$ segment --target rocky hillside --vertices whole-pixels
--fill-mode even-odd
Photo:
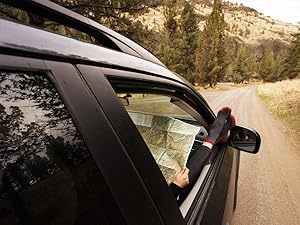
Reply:
[[[236,39],[251,45],[259,45],[268,42],[279,42],[283,45],[288,44],[292,38],[290,34],[296,33],[299,26],[273,19],[258,12],[254,9],[241,5],[225,2],[224,5],[224,11],[225,21],[229,24],[227,29],[229,36],[233,36]],[[161,7],[154,9],[150,9],[149,12],[139,17],[139,20],[150,28],[154,28],[156,30],[162,29],[164,21]],[[206,20],[212,9],[212,0],[194,0],[196,11],[199,17],[199,27],[202,31]]]

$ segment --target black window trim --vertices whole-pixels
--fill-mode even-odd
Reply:
[[[139,132],[129,116],[125,108],[123,107],[110,83],[104,74],[102,68],[98,67],[83,65],[76,65],[99,103],[102,107],[107,116],[118,135],[142,180],[150,196],[165,224],[179,225],[183,225],[184,221],[178,207],[175,199],[170,191],[168,186],[155,161],[152,156]]]
[[[101,171],[121,211],[128,224],[138,225],[142,223],[151,225],[154,224],[164,224],[153,203],[151,198],[137,172],[135,167],[127,153],[123,144],[103,109],[103,107],[97,100],[86,84],[79,71],[74,65],[70,64],[76,73],[77,77],[83,87],[86,94],[85,98],[83,98],[82,105],[77,103],[78,98],[82,98],[82,94],[79,96],[77,88],[73,88],[74,102],[77,106],[76,113],[80,112],[80,123],[77,123],[87,130],[82,133],[88,133],[89,138],[86,142],[95,160],[98,167]],[[64,74],[65,64],[53,62],[46,62],[52,69],[54,73]],[[81,112],[85,99],[91,99],[91,104],[85,104],[85,112],[89,107],[89,113],[83,113]],[[108,146],[112,148],[109,150],[103,150],[97,146]],[[93,121],[87,123],[89,115],[93,115]],[[118,163],[119,170],[116,170],[115,164],[110,163],[114,161]],[[61,84],[62,84],[66,81],[62,77]],[[139,204],[141,201],[149,204]],[[106,134],[104,138],[99,137],[104,134]],[[119,174],[121,171],[125,176]],[[115,153],[112,149],[117,150]],[[101,123],[101,131],[99,128]],[[140,213],[137,215],[137,210]],[[73,81],[74,77],[71,78]]]

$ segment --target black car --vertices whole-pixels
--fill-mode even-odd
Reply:
[[[153,154],[149,142],[159,142],[161,136],[150,135],[147,141],[140,131],[150,124],[154,116],[171,119],[185,125],[199,128],[199,133],[193,141],[190,151],[200,144],[207,133],[208,125],[214,121],[215,116],[207,103],[192,85],[166,68],[160,61],[144,49],[128,39],[86,18],[48,1],[2,1],[1,6],[19,15],[9,20],[4,14],[0,19],[0,194],[0,225],[29,224],[46,224],[119,225],[123,224],[136,225],[229,224],[236,205],[240,150],[252,153],[258,152],[260,141],[259,135],[253,130],[238,126],[232,129],[229,141],[225,144],[215,146],[192,190],[179,202],[173,196],[157,162],[157,155]],[[54,22],[56,27],[66,27],[77,34],[83,32],[83,41],[56,34],[53,30],[47,31],[25,23],[29,20],[23,19],[34,14]],[[87,37],[91,37],[92,43],[86,43]]]

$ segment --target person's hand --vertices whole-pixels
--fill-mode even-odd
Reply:
[[[219,142],[224,143],[227,141],[229,134],[228,136],[228,131],[235,126],[236,123],[235,118],[231,113],[231,109],[227,107],[224,107],[218,112],[217,117],[214,122],[210,125],[208,131],[208,135],[204,141],[207,142],[211,143],[213,145]]]
[[[176,184],[178,187],[182,188],[186,187],[189,183],[189,178],[188,173],[189,175],[189,169],[185,167],[183,167],[175,178],[172,183]]]
[[[230,114],[225,124],[226,125],[224,125],[219,138],[217,139],[217,143],[226,143],[230,135],[229,130],[230,132],[230,129],[236,126],[236,121],[235,117],[231,114]]]

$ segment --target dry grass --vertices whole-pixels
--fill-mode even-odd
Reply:
[[[300,144],[300,79],[293,80],[288,80],[274,83],[270,83],[259,85],[257,91],[258,96],[265,102],[269,110],[275,115],[287,123],[289,127],[289,135],[291,135],[296,142],[298,147]]]

